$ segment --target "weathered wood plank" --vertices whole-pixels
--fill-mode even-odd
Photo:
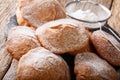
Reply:
[[[1,80],[6,73],[9,68],[10,64],[11,64],[12,58],[9,53],[8,53],[4,47],[1,49],[0,50],[0,80]]]
[[[91,0],[99,3],[100,3],[108,8],[110,8],[113,0]]]
[[[113,3],[113,5],[111,9],[112,15],[108,22],[111,27],[113,27],[120,35],[120,0],[114,0]]]
[[[111,5],[113,0],[91,0],[92,1],[100,3],[108,8],[110,8]],[[71,1],[74,1],[72,0],[64,0],[65,3],[67,3]],[[90,0],[89,0],[89,1],[90,1]]]
[[[13,58],[12,63],[9,69],[5,75],[3,79],[4,80],[16,80],[16,72],[18,64],[18,61],[14,59]]]
[[[17,3],[18,5],[18,0],[0,0],[0,47],[2,43],[5,39],[4,36],[4,28],[11,15],[15,14]]]
[[[5,50],[4,46],[5,42],[4,31],[4,27],[5,29],[6,24],[11,16],[11,15],[15,14],[17,3],[18,5],[18,0],[0,0],[0,80],[1,80],[6,73],[9,68],[10,64],[11,64],[12,58],[9,53]]]

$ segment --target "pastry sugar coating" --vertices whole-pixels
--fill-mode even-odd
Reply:
[[[19,24],[20,25],[24,26],[23,25],[31,26],[36,28],[40,26],[42,24],[49,21],[58,19],[63,18],[67,17],[66,16],[65,12],[64,11],[64,3],[62,3],[62,0],[20,0],[19,3],[18,9],[16,13],[17,17],[17,20]]]
[[[120,51],[113,46],[113,44],[119,48],[120,50],[120,44],[114,37],[109,34],[104,32],[104,33],[99,30],[94,32],[93,33],[91,36],[91,40],[96,49],[98,53],[102,58],[106,60],[111,64],[114,66],[120,66]],[[112,43],[109,41],[110,39],[112,42]]]
[[[33,49],[28,52],[27,54],[23,55],[19,62],[17,72],[17,80],[70,80],[70,75],[68,66],[66,62],[59,56],[41,47],[40,47]]]
[[[68,19],[59,19],[61,20],[52,21],[45,24],[39,27],[36,31],[36,35],[38,39],[42,45],[42,46],[46,48],[54,53],[59,54],[63,54],[68,52],[69,53],[75,55],[77,51],[78,52],[81,52],[89,50],[89,37],[88,32],[85,28],[80,26],[80,23],[75,21],[76,20]]]
[[[88,52],[82,52],[84,53],[80,53],[75,56],[75,64],[74,71],[76,76],[76,80],[118,80],[117,72],[115,70],[111,65],[107,63],[108,62],[104,60],[99,57],[94,53]]]
[[[35,31],[28,27],[23,26],[25,27],[18,26],[13,28],[9,31],[9,32],[6,44],[6,48],[9,53],[16,59],[19,60],[22,55],[26,54],[29,50],[40,46],[40,45],[35,35]]]

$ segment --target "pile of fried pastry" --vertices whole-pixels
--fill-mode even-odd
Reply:
[[[17,17],[17,21],[19,25],[10,29],[6,44],[6,48],[13,58],[19,61],[16,72],[16,79],[19,80],[118,80],[118,76],[115,68],[113,67],[120,67],[120,51],[114,47],[102,33],[99,29],[93,32],[91,32],[84,26],[78,21],[68,18],[65,13],[65,5],[64,0],[19,0],[19,5],[17,9],[16,15]],[[117,47],[120,47],[120,43],[112,36],[106,32],[102,32],[104,33],[114,42]]]

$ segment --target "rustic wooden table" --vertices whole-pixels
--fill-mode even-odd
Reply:
[[[4,37],[4,29],[6,24],[10,17],[11,16],[14,14],[15,14],[16,7],[18,3],[18,0],[0,0],[0,80],[2,80],[3,77],[7,71],[8,68],[12,60],[12,58],[6,51],[4,47],[3,49],[3,44],[5,40]]]
[[[4,28],[6,24],[6,23],[10,17],[11,15],[15,14],[15,10],[18,3],[18,0],[0,0],[0,47],[1,45],[4,40]]]
[[[12,15],[15,14],[16,8],[18,4],[18,0],[0,0],[0,80],[13,80],[16,78],[12,77],[15,75],[14,68],[17,62],[14,59],[12,62],[12,58],[8,53],[3,46],[4,41],[5,43],[4,34],[4,29],[7,22]],[[108,21],[111,26],[120,34],[120,0],[94,0],[92,1],[96,1],[104,5],[110,9],[111,6],[112,11],[111,9],[112,13],[112,17],[108,20],[110,21]],[[6,73],[7,71],[7,75],[5,75]],[[11,62],[12,64],[10,67]],[[63,0],[65,1],[67,0]]]

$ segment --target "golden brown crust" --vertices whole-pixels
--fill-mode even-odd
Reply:
[[[67,17],[66,16],[65,12],[63,11],[64,7],[63,4],[64,6],[64,4],[56,0],[20,0],[20,1],[17,13],[16,12],[17,16],[17,20],[20,26],[21,25],[27,25],[32,26],[36,28],[40,26],[42,24],[49,21],[58,19],[63,18]]]
[[[19,35],[25,35],[34,39],[36,39],[35,32],[36,31],[26,26],[16,26],[16,27],[11,29],[10,31],[9,29],[9,33],[8,40],[10,38],[15,36],[16,35],[16,36]],[[14,36],[13,36],[13,35],[14,35]]]
[[[30,26],[27,21],[23,18],[19,9],[19,7],[16,12],[17,21],[20,27],[21,26]]]
[[[74,71],[76,75],[76,80],[118,80],[117,71],[116,73],[115,69],[104,60],[103,60],[100,58],[94,53],[88,52],[82,52],[84,53],[80,53],[76,55],[75,60],[75,64]]]
[[[56,55],[45,49],[41,47],[39,47],[34,49],[33,49],[28,52],[27,54],[23,55],[19,62],[17,72],[17,80],[70,80],[69,69],[67,64],[60,56]]]
[[[69,52],[74,55],[76,51],[82,52],[88,49],[89,45],[89,36],[85,28],[81,27],[80,24],[73,20],[69,19],[59,19],[61,20],[52,21],[43,25],[36,30],[36,35],[41,43],[42,45],[43,46],[48,49],[54,53],[58,54],[62,54],[68,52]]]
[[[6,44],[6,48],[9,53],[16,59],[19,60],[21,56],[28,52],[29,50],[34,48],[40,46],[40,45],[37,40],[34,34],[34,30],[33,30],[29,28],[24,26],[25,27],[23,27],[17,26],[19,27],[15,27],[10,30]]]
[[[35,29],[37,28],[33,27],[33,25],[28,22],[29,21],[24,18],[23,17],[21,14],[20,10],[19,9],[18,7],[16,13],[16,14],[18,25],[22,27],[26,26],[32,28],[30,29]]]
[[[99,55],[106,60],[111,64],[115,66],[120,66],[120,51],[117,50],[106,38],[100,31],[96,31],[92,34],[91,39]],[[112,40],[113,43],[120,48],[120,43],[116,41],[116,39],[110,35],[108,34],[106,34],[109,39]]]

